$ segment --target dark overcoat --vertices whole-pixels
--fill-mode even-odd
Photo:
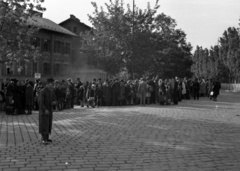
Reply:
[[[103,91],[104,103],[105,101],[106,105],[110,105],[109,104],[111,100],[111,91],[112,93],[111,87],[108,83],[104,83],[103,86]]]
[[[173,90],[172,95],[173,103],[176,104],[178,104],[179,92],[178,86],[178,82],[176,80],[174,83],[173,89],[172,92]]]
[[[39,99],[39,133],[42,134],[51,134],[52,125],[53,115],[52,107],[53,97],[53,93],[47,86],[40,91]],[[49,113],[47,114],[46,112],[48,109]]]
[[[213,86],[213,88],[214,96],[218,96],[221,88],[221,83],[218,81],[216,81]]]
[[[29,106],[33,106],[34,100],[34,90],[32,85],[28,84],[25,89],[25,97],[26,105]]]

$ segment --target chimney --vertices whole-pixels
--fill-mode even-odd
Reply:
[[[76,15],[71,14],[70,17],[70,19],[72,19],[79,22],[81,21],[79,19],[74,16]]]
[[[76,18],[72,13],[70,16],[71,19],[76,19]]]
[[[32,12],[33,16],[34,16],[42,18],[43,17],[43,13],[38,11],[33,10]]]

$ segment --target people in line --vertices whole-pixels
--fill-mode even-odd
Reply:
[[[206,96],[215,101],[217,100],[221,86],[220,82],[216,79],[207,79],[206,81],[202,78],[189,79],[185,78],[181,79],[177,77],[169,79],[161,79],[155,78],[144,77],[134,80],[121,80],[117,78],[109,80],[94,79],[90,82],[87,81],[83,83],[79,77],[75,82],[70,78],[66,80],[55,80],[53,86],[53,97],[56,104],[52,106],[54,111],[59,110],[70,109],[77,105],[83,107],[85,106],[93,108],[103,106],[139,105],[158,104],[173,104],[177,105],[183,99],[189,100],[191,97],[195,100],[199,100],[199,98]],[[23,114],[32,114],[32,110],[39,110],[39,101],[40,91],[46,86],[46,82],[37,79],[34,83],[28,80],[22,81],[14,79],[6,79],[2,87],[1,96],[0,100],[2,109],[10,107],[14,110],[8,114],[18,115]]]

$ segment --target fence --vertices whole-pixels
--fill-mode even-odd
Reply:
[[[224,90],[229,90],[240,91],[240,84],[238,84],[240,83],[236,84],[232,83],[234,84],[225,83],[221,83],[221,88]]]

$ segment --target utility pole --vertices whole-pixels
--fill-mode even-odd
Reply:
[[[130,64],[131,66],[131,78],[134,79],[133,69],[133,65],[134,51],[135,50],[134,47],[134,28],[135,24],[134,24],[135,10],[135,0],[133,0],[133,19],[132,23],[133,21],[132,25],[133,23],[132,30],[132,52]]]

